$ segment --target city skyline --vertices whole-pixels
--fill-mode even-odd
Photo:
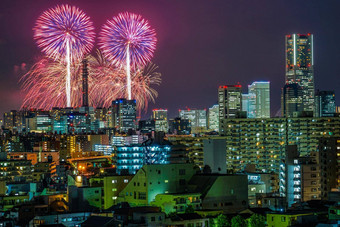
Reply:
[[[176,2],[171,3],[147,1],[140,3],[132,1],[125,3],[111,3],[107,1],[101,1],[97,8],[102,8],[102,16],[91,9],[93,3],[89,2],[61,1],[60,3],[74,4],[80,7],[93,18],[96,31],[100,29],[102,24],[113,15],[126,10],[144,15],[153,27],[157,30],[159,42],[153,62],[159,65],[163,81],[161,85],[155,88],[160,93],[154,104],[150,102],[147,114],[143,118],[150,116],[152,108],[168,108],[170,118],[177,116],[177,110],[187,107],[201,109],[210,107],[217,103],[217,90],[219,85],[240,83],[243,87],[243,94],[247,85],[253,82],[266,80],[271,82],[271,114],[275,115],[280,107],[281,89],[284,85],[285,75],[285,35],[296,33],[314,33],[315,88],[322,90],[335,90],[336,95],[339,82],[333,79],[339,69],[336,63],[338,57],[335,50],[340,47],[336,42],[337,33],[328,22],[327,17],[333,17],[332,23],[336,27],[338,15],[334,9],[336,4],[322,4],[312,0],[306,7],[303,3],[294,4],[293,10],[288,9],[288,3],[281,2],[273,3],[261,0],[259,4],[248,2],[241,4],[218,1],[214,6],[202,1],[195,4],[199,6],[197,11],[189,8],[192,2],[182,3]],[[32,38],[34,21],[46,8],[54,7],[57,3],[35,1],[28,9],[23,2],[19,1],[15,4],[5,0],[2,15],[13,23],[2,23],[4,33],[0,37],[3,50],[1,56],[1,71],[2,85],[0,110],[2,113],[11,109],[19,109],[23,98],[20,93],[18,81],[24,71],[30,67],[33,59],[39,56],[40,52]],[[202,54],[198,55],[193,51],[194,46],[201,47]],[[253,7],[259,9],[252,13],[248,11]],[[204,16],[209,14],[208,20],[204,20]],[[250,27],[256,23],[256,30]],[[251,21],[251,17],[255,17],[255,21]],[[332,85],[326,81],[333,81]],[[201,90],[205,90],[203,96]]]

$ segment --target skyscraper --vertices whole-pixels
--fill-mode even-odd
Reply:
[[[113,101],[112,104],[112,109],[113,127],[122,132],[128,132],[129,129],[135,129],[136,115],[136,100],[116,99],[118,100]]]
[[[293,117],[294,112],[299,112],[304,110],[303,107],[303,100],[302,96],[303,92],[301,87],[296,83],[291,83],[285,85],[282,92],[281,109],[283,118],[284,117]]]
[[[269,118],[270,116],[270,82],[268,81],[260,82],[256,81],[249,85],[248,86],[248,92],[250,97],[249,101],[249,105],[254,105],[255,107],[255,118]]]
[[[83,107],[87,107],[89,106],[88,101],[88,77],[87,60],[85,59],[81,62],[83,63],[82,74],[82,90],[83,88],[82,95],[83,93],[82,98],[83,103],[82,105]]]
[[[167,109],[153,109],[152,119],[155,120],[155,131],[159,131],[168,132],[169,127],[168,126],[168,122]]]
[[[313,67],[314,63],[313,58],[313,35],[309,34],[305,35],[301,34],[286,35],[286,84],[296,83],[300,86],[302,90],[303,110],[306,111],[314,111],[314,72]]]
[[[334,91],[317,91],[315,97],[315,116],[317,117],[321,117],[334,116],[334,115],[336,112],[335,100],[335,96]]]
[[[205,109],[201,110],[193,109],[189,109],[185,110],[179,110],[179,116],[181,119],[185,119],[190,120],[191,126],[191,130],[194,132],[199,131],[202,129],[206,129],[207,127],[207,118],[206,111]]]
[[[216,104],[209,108],[208,117],[208,126],[209,130],[212,130],[218,132],[219,130],[219,106],[220,105]]]
[[[248,112],[247,113],[247,118],[255,118],[255,111],[256,107],[255,104],[256,100],[256,96],[253,94],[242,94],[242,111]]]
[[[241,85],[226,85],[224,86],[220,86],[218,90],[218,94],[219,114],[219,119],[220,121],[227,118],[235,118],[237,113],[242,110],[242,89]]]

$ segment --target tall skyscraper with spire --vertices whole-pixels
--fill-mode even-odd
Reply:
[[[83,63],[82,74],[82,105],[83,107],[87,107],[89,106],[88,99],[88,71],[87,66],[88,64],[86,59],[85,59],[81,62]]]
[[[286,84],[292,84],[296,83],[300,86],[302,90],[303,110],[306,111],[314,111],[314,104],[315,100],[314,96],[315,91],[314,82],[314,73],[313,66],[314,68],[313,51],[313,35],[308,33],[307,35],[302,34],[298,34],[286,35],[285,43],[286,47]]]

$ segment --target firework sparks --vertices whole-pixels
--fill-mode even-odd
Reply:
[[[99,45],[103,53],[108,60],[110,62],[118,67],[124,65],[126,66],[127,86],[127,96],[130,101],[132,97],[131,90],[132,83],[131,72],[130,66],[135,71],[140,67],[145,66],[151,59],[156,46],[157,39],[155,31],[149,26],[148,22],[139,15],[125,12],[127,13],[122,13],[107,22],[102,29],[99,38]]]
[[[67,69],[65,84],[67,106],[71,106],[71,64],[78,64],[85,54],[91,50],[93,46],[95,34],[93,25],[88,16],[83,11],[76,7],[67,5],[60,5],[62,6],[57,6],[46,11],[37,19],[34,29],[34,38],[38,45],[47,56],[55,61],[66,62],[66,71]]]
[[[53,107],[63,107],[66,100],[66,95],[63,91],[66,78],[67,70],[64,63],[59,61],[53,61],[45,57],[37,62],[21,79],[22,89],[26,94],[21,108],[51,109]],[[96,57],[89,54],[88,58],[89,74],[88,80],[89,94],[89,105],[96,107],[107,107],[111,106],[113,100],[123,97],[126,92],[126,78],[123,70],[110,64],[98,50]],[[150,63],[141,70],[132,71],[132,89],[134,90],[133,97],[137,102],[137,109],[140,111],[147,109],[149,101],[154,101],[158,94],[156,90],[150,86],[161,84],[161,74],[156,71],[158,67]],[[71,106],[75,107],[81,105],[82,101],[82,79],[80,76],[82,67],[81,63],[71,65],[71,88],[72,86]]]

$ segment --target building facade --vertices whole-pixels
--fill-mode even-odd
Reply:
[[[303,111],[314,111],[314,97],[315,93],[314,82],[314,77],[313,42],[313,34],[293,34],[291,35],[286,35],[285,41],[286,49],[286,84],[297,83],[302,89]]]

